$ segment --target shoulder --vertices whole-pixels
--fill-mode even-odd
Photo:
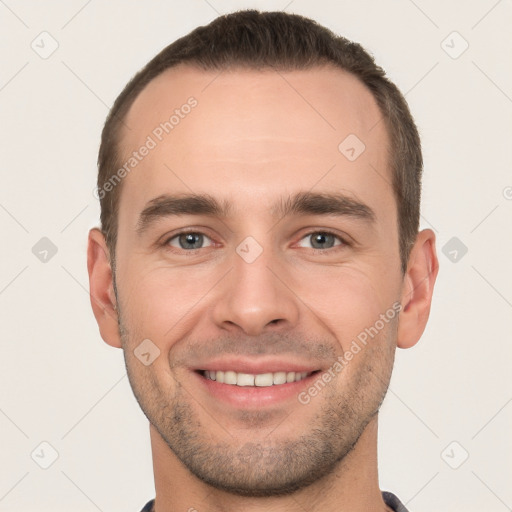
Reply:
[[[153,512],[154,499],[152,499],[145,505],[141,511],[142,512]]]
[[[386,491],[382,491],[382,493],[383,499],[386,505],[392,508],[394,512],[408,512],[408,511],[398,498],[397,496],[390,492]]]

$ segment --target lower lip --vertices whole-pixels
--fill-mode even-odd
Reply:
[[[275,405],[292,398],[296,398],[303,389],[309,386],[311,382],[316,376],[316,372],[299,381],[277,385],[263,387],[253,386],[240,386],[221,383],[207,378],[195,371],[192,371],[195,377],[209,394],[217,399],[236,407],[257,408]]]

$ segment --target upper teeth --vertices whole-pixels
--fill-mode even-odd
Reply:
[[[239,373],[232,371],[215,371],[205,370],[203,373],[205,377],[220,383],[242,386],[257,386],[262,387],[288,383],[304,379],[308,374],[308,372],[281,372],[258,374]]]

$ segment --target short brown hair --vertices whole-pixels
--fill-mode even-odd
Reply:
[[[402,271],[406,271],[409,254],[418,232],[420,211],[421,179],[423,164],[419,134],[404,97],[362,46],[336,34],[312,20],[299,15],[280,12],[262,12],[255,10],[243,10],[218,17],[208,25],[199,27],[166,47],[132,78],[117,98],[106,120],[102,133],[98,159],[98,190],[101,190],[122,164],[119,150],[121,129],[128,110],[145,86],[164,71],[180,64],[188,64],[206,71],[233,68],[267,69],[272,68],[283,71],[302,70],[329,64],[346,71],[357,77],[372,93],[380,109],[390,140],[389,150],[393,189],[397,205],[398,217],[399,247]],[[100,197],[101,215],[101,227],[114,264],[118,225],[118,207],[121,188],[121,183]]]

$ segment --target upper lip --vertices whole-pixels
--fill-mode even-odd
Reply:
[[[279,358],[266,358],[252,359],[236,357],[225,357],[211,360],[201,365],[196,366],[193,370],[226,371],[233,371],[238,373],[257,374],[284,372],[311,372],[321,369],[317,366],[315,366],[308,362],[292,361],[288,359]]]

